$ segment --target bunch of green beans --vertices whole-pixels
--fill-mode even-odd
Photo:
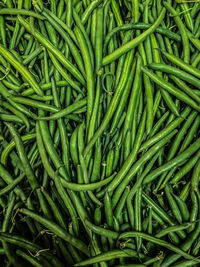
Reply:
[[[105,267],[136,266],[169,267],[200,266],[200,75],[200,0],[49,0],[7,0],[0,2],[0,219],[0,266],[21,267],[25,266],[46,267],[82,266]]]

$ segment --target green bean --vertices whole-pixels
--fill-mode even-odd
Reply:
[[[20,73],[24,76],[28,83],[29,83],[36,93],[42,96],[43,94],[42,90],[41,89],[30,72],[21,64],[15,59],[13,55],[9,52],[1,45],[0,46],[0,52]]]
[[[200,121],[200,117],[198,115],[195,120],[188,133],[188,134],[185,139],[180,149],[181,152],[185,150],[187,148],[188,144],[192,142],[193,139],[199,125]]]
[[[2,226],[2,232],[4,232],[8,231],[11,218],[12,214],[14,210],[14,206],[16,202],[16,198],[15,194],[11,192],[9,195],[8,202],[9,200],[9,204],[7,208],[4,220]],[[10,246],[4,240],[0,240],[2,241],[2,245],[5,251],[10,263],[16,263],[16,259],[14,255],[12,254]]]
[[[183,44],[184,61],[187,63],[189,63],[190,54],[189,43],[188,37],[186,31],[186,29],[183,23],[180,18],[178,13],[176,11],[169,3],[165,2],[163,3],[166,8],[173,16],[173,18],[180,32],[182,38]]]
[[[86,102],[86,99],[85,98],[81,100],[74,103],[70,105],[64,109],[60,110],[61,111],[56,112],[50,116],[48,117],[38,117],[38,119],[42,121],[47,120],[56,120],[68,115],[69,114],[78,109],[84,106],[85,106]]]
[[[111,74],[114,74],[116,69],[116,62],[112,62],[110,65],[110,70],[111,76],[108,75],[106,81],[107,81],[106,85],[107,89],[110,85],[109,84],[111,81],[112,79],[112,87],[114,87],[115,79],[113,75]],[[108,45],[108,53],[112,53],[114,51],[115,47],[115,41],[117,41],[113,38],[114,39],[111,39]],[[109,32],[113,29],[114,25],[114,18],[113,13],[110,12],[109,14],[110,18],[109,28],[108,30]],[[109,69],[109,66],[105,66],[106,70]],[[110,103],[110,96],[108,99]],[[102,49],[103,51],[103,46]]]
[[[123,194],[116,208],[115,209],[114,214],[117,220],[118,219],[119,219],[121,213],[125,204],[127,196],[128,196],[130,189],[130,188],[128,185],[125,189]]]
[[[179,116],[179,112],[176,107],[167,91],[165,90],[161,87],[160,91],[162,96],[169,108],[175,115]],[[153,56],[154,62],[159,63],[161,62],[160,56],[158,50],[157,52],[158,45],[156,41],[156,39],[154,35],[152,33],[151,38],[151,42],[153,50]],[[163,78],[162,73],[159,71],[157,71],[156,74],[161,78]]]
[[[44,96],[42,97],[38,95],[31,95],[30,98],[34,100],[45,101],[49,101],[53,100],[53,96],[51,95]]]
[[[184,19],[187,26],[192,32],[193,30],[193,22],[190,12],[187,12],[190,10],[187,2],[180,4],[182,10],[183,16],[184,14]]]
[[[73,17],[77,25],[78,26],[75,26],[74,30],[78,27],[83,35],[84,37],[84,42],[86,42],[88,51],[89,53],[91,62],[93,67],[94,67],[94,56],[91,43],[87,32],[86,31],[84,26],[82,22],[80,17],[79,16],[76,12],[74,8],[73,10]]]
[[[16,252],[16,254],[20,256],[30,263],[32,265],[36,267],[42,267],[43,265],[39,263],[39,261],[30,256],[26,253],[23,251],[18,249]]]
[[[180,261],[175,263],[177,264],[173,265],[176,267],[180,267],[193,266],[195,265],[195,261],[193,260],[184,260]]]
[[[88,250],[86,245],[81,241],[67,233],[64,229],[53,222],[52,222],[33,212],[27,209],[21,209],[20,212],[32,218],[38,222],[42,224],[57,235],[64,240],[68,242],[79,250],[83,252],[84,254],[88,255]]]
[[[38,101],[36,100],[20,97],[11,97],[10,99],[15,102],[23,104],[34,107],[42,109],[50,112],[54,112],[54,113],[59,111],[59,109],[51,105],[46,104]]]
[[[169,111],[163,114],[163,115],[157,122],[152,129],[150,133],[150,137],[154,136],[158,131],[162,125],[168,117],[169,115]]]
[[[150,64],[149,67],[155,70],[159,69],[160,70],[164,71],[164,72],[172,74],[177,76],[183,80],[185,80],[190,83],[199,88],[199,80],[191,75],[177,68],[170,66],[169,68],[167,65],[163,64]]]
[[[84,85],[85,83],[84,79],[83,79],[81,74],[79,72],[67,59],[63,57],[61,52],[47,39],[38,31],[37,30],[32,28],[28,22],[26,20],[19,16],[18,18],[20,22],[25,28],[28,31],[45,47],[55,56],[72,75]]]
[[[121,186],[117,188],[114,194],[112,200],[113,206],[114,208],[119,199],[124,188],[131,180],[137,172],[140,167],[150,158],[163,146],[167,143],[176,132],[177,131],[175,131],[170,134],[170,135],[166,137],[153,147],[152,147],[150,151],[146,153],[137,161],[135,163],[129,171],[124,180],[122,181]],[[117,187],[116,186],[120,184],[122,176],[121,177],[122,173],[118,172],[121,174],[119,175],[117,175],[113,181],[111,183],[108,188],[110,189],[108,190],[112,190]]]
[[[78,184],[84,184],[83,173],[81,166],[82,165],[78,165],[77,168],[77,174],[78,180]],[[83,204],[84,208],[88,207],[87,206],[87,197],[85,193],[86,192],[81,192],[81,190],[79,194]]]
[[[137,62],[135,75],[135,79],[133,85],[127,110],[127,114],[125,120],[123,132],[123,136],[125,137],[127,132],[129,128],[132,123],[133,117],[134,112],[136,112],[135,106],[134,103],[135,103],[141,89],[141,59],[142,58],[138,57]]]
[[[67,73],[68,72],[65,72],[59,63],[53,55],[49,52],[50,57],[55,67],[62,76],[69,84],[70,85],[76,90],[81,93],[82,93],[82,91],[79,86],[75,83]]]
[[[108,187],[109,191],[113,191],[116,187],[122,180],[129,170],[132,164],[135,160],[139,147],[141,143],[144,131],[146,117],[146,113],[144,113],[143,118],[140,124],[137,135],[134,147],[131,153],[123,165],[120,171],[115,178],[110,184]],[[131,178],[126,178],[129,179]],[[121,189],[123,190],[122,187]]]
[[[77,215],[75,210],[67,193],[65,190],[59,177],[56,176],[55,179],[55,184],[59,194],[61,194],[60,195],[70,214],[70,216],[72,220],[72,224],[75,234],[78,235],[79,231],[79,225],[77,220],[76,219]]]
[[[143,76],[145,91],[147,103],[147,119],[146,123],[147,133],[149,133],[152,127],[153,123],[153,111],[152,113],[153,107],[153,93],[151,83],[149,77],[144,74]],[[139,46],[139,50],[142,58],[143,60],[143,64],[147,65],[146,64],[149,56],[148,55],[148,54],[152,56],[149,52],[145,55],[144,47],[143,44],[140,44]],[[148,44],[150,42],[150,38],[148,36],[147,39],[145,40]]]
[[[110,196],[108,191],[106,191],[104,198],[105,213],[106,221],[107,223],[109,228],[113,228],[113,216],[112,205]]]
[[[23,9],[7,8],[2,8],[0,11],[0,15],[19,15],[32,16],[41,20],[44,20],[45,18],[39,14],[36,13],[32,11]]]
[[[50,17],[52,16],[44,11],[46,11],[45,8],[42,12],[42,13],[48,20],[51,24],[61,35],[66,42],[69,47],[70,50],[76,62],[79,67],[80,70],[83,75],[84,76],[85,76],[85,72],[82,59],[80,55],[79,54],[77,47],[75,46],[73,42],[68,36],[65,31],[61,28],[60,27],[59,23],[55,22],[56,21],[52,18],[55,16]]]
[[[165,9],[163,9],[160,14],[158,18],[154,24],[147,30],[143,33],[131,41],[124,45],[120,48],[116,49],[114,52],[107,56],[103,58],[103,62],[102,63],[103,65],[107,65],[108,64],[122,55],[127,52],[134,48],[142,42],[144,41],[147,36],[154,32],[154,31],[162,21],[165,15]]]
[[[176,202],[173,197],[173,196],[170,191],[171,191],[170,187],[167,183],[165,186],[165,193],[168,200],[168,202],[171,208],[173,214],[180,224],[182,223],[182,216],[178,206]]]
[[[195,16],[198,11],[200,7],[199,8],[198,2],[195,2],[191,11],[191,14],[192,18]]]
[[[171,226],[174,226],[175,224],[175,223],[169,215],[157,204],[146,194],[143,191],[142,196],[147,204],[151,205],[152,209],[152,216],[155,217],[156,220],[161,219],[162,225],[164,226],[162,220],[166,222]],[[177,233],[181,238],[185,238],[185,233],[182,231],[178,231]],[[176,236],[176,239],[178,242],[177,238]],[[173,236],[174,238],[174,235]]]
[[[19,63],[22,63],[22,59],[19,54],[19,53],[14,50],[15,49],[10,49],[11,54],[13,55],[15,59],[19,61]]]
[[[75,35],[72,30],[71,30],[69,25],[67,25],[59,18],[52,12],[49,10],[45,8],[43,9],[45,12],[46,13],[54,19],[54,21],[55,21],[59,24],[60,24],[63,29],[67,32],[74,42],[77,42],[76,39]]]
[[[111,239],[117,239],[119,234],[113,231],[105,229],[105,228],[100,227],[93,224],[88,220],[85,221],[86,224],[92,232],[96,233],[96,234],[105,236]]]
[[[77,184],[65,181],[63,185],[64,185],[64,187],[74,191],[90,191],[98,189],[112,181],[114,177],[117,174],[115,173],[113,174],[109,177],[108,177],[105,179],[101,181],[88,184]]]
[[[131,140],[132,142],[131,137],[131,132],[132,131],[128,130],[124,139],[124,148],[123,146],[124,150],[124,159],[125,161],[128,157],[130,153],[131,149]]]
[[[88,171],[86,161],[82,155],[84,146],[84,130],[85,126],[83,122],[82,124],[79,125],[78,130],[78,145],[79,159],[83,175],[83,179],[84,183],[88,183],[89,182]],[[88,191],[88,194],[90,197],[96,204],[101,206],[101,203],[96,197],[93,193],[92,191]]]
[[[43,188],[41,188],[42,193],[51,207],[53,213],[55,217],[57,222],[59,223],[61,227],[65,228],[66,226],[62,215],[59,209],[56,204],[55,204],[53,200],[47,191]]]
[[[7,232],[9,228],[10,223],[12,214],[13,213],[16,202],[16,196],[14,192],[11,192],[9,195],[9,199],[8,197],[9,202],[7,203],[9,203],[7,208],[4,220],[2,224],[2,226],[1,231],[3,232]]]
[[[69,164],[70,166],[69,159],[69,148],[68,144],[69,142],[67,136],[65,135],[65,131],[66,131],[64,123],[62,119],[59,119],[58,122],[59,132],[60,130],[61,141],[63,153],[63,162],[66,166],[66,168],[69,176],[70,175],[70,171]],[[52,89],[54,97],[54,102],[57,107],[60,108],[60,102],[57,93],[56,89],[55,80],[53,79],[51,80],[52,84]]]
[[[23,171],[23,168],[20,160],[17,155],[13,150],[10,154],[10,159],[11,157],[12,162],[16,168],[17,165],[19,167],[17,167],[18,169]],[[9,144],[6,140],[5,138],[6,137],[2,138],[2,147],[4,148]]]
[[[52,0],[49,4],[42,1],[20,0],[9,0],[0,3],[0,153],[0,200],[1,214],[0,227],[5,230],[0,232],[2,264],[21,266],[25,264],[35,266],[60,267],[64,265],[104,267],[113,266],[147,266],[198,265],[200,223],[199,219],[200,195],[198,191],[200,162],[199,115],[200,108],[199,57],[200,44],[198,31],[199,19],[199,4],[191,2],[177,1],[101,0]]]
[[[183,244],[181,244],[180,248],[185,251],[189,250],[189,249],[199,235],[200,231],[199,227],[200,223],[198,222],[195,228],[195,230],[190,233],[186,239]],[[168,256],[163,263],[163,266],[165,267],[169,265],[167,264],[171,264],[176,261],[180,258],[180,255],[176,254],[172,254]],[[199,203],[199,199],[198,197],[198,201]],[[198,206],[200,207],[199,204]]]
[[[6,35],[5,24],[5,20],[3,16],[1,14],[0,19],[0,33],[2,42],[5,47],[7,47]]]
[[[158,233],[157,233],[155,237],[160,238],[170,233],[170,232],[174,232],[186,229],[192,224],[190,223],[186,223],[182,225],[179,225],[168,227],[162,230]]]
[[[97,10],[96,8],[93,12],[92,16],[91,29],[91,43],[94,48],[95,46],[96,31],[95,29],[97,21],[96,20],[97,14]]]
[[[6,164],[7,160],[9,154],[15,146],[15,142],[13,141],[9,143],[3,151],[1,155],[1,162],[4,166]],[[22,136],[21,139],[22,141],[26,141],[35,139],[36,135],[34,134],[27,134],[29,135]]]
[[[134,264],[126,264],[116,265],[116,267],[144,267],[147,265],[142,264],[138,264],[134,263],[136,264],[132,263]]]
[[[140,30],[145,30],[149,29],[152,25],[147,23],[143,23],[139,22],[140,23],[129,24],[125,24],[121,26],[114,28],[110,33],[109,32],[105,38],[104,47],[104,52],[106,48],[106,47],[113,35],[117,33],[118,31],[125,30],[133,30],[131,29]],[[159,27],[157,27],[155,31],[157,33],[165,35],[169,38],[170,38],[179,42],[181,41],[181,37],[177,34],[176,34],[171,31],[170,30]]]
[[[198,111],[199,111],[199,107],[191,98],[181,91],[168,82],[166,82],[163,78],[159,77],[152,72],[147,69],[148,68],[142,67],[141,66],[142,71],[147,75],[157,84],[173,95],[177,97],[179,99],[186,103]],[[149,66],[153,68],[154,68],[155,65],[163,66],[160,64],[154,64],[154,66],[153,63]],[[159,69],[160,71],[160,68]]]
[[[182,177],[190,171],[194,166],[198,160],[200,156],[200,152],[198,152],[192,157],[191,158],[179,171],[178,171],[170,182],[171,184],[175,184],[180,181]]]
[[[5,250],[3,249],[4,248],[0,249],[0,255],[4,255],[5,254]]]
[[[8,124],[7,122],[7,126],[12,135],[15,142],[16,147],[18,151],[19,155],[21,161],[25,172],[31,186],[33,190],[37,188],[38,187],[38,183],[36,178],[33,172],[29,162],[25,153],[24,147],[20,136],[16,129],[10,123]]]
[[[173,195],[173,196],[175,199],[178,205],[182,216],[185,221],[188,221],[189,217],[189,211],[185,202],[180,198],[174,194]]]
[[[96,90],[96,94],[94,102],[94,106],[92,108],[91,118],[89,123],[88,136],[88,141],[90,141],[91,137],[94,135],[96,119],[97,115],[100,98],[101,87],[100,84],[101,73],[102,73],[100,69],[102,62],[102,52],[103,32],[103,10],[101,6],[97,11],[97,22],[96,26],[97,26],[99,30],[99,33],[100,34],[96,35],[95,44],[95,67],[98,77],[97,75]],[[92,93],[91,96],[92,98]]]
[[[41,54],[42,50],[43,51],[45,50],[41,47],[38,47],[34,52],[30,54],[23,60],[23,64],[26,65],[30,62],[36,57]]]
[[[75,28],[75,33],[79,43],[79,46],[81,50],[84,60],[85,67],[86,73],[87,79],[86,77],[87,85],[87,125],[89,125],[89,121],[91,117],[93,107],[94,103],[94,84],[93,75],[92,64],[90,60],[90,56],[86,44],[84,40],[84,37],[80,30],[77,28]]]
[[[177,86],[180,86],[178,87],[182,90],[192,98],[198,103],[200,103],[200,99],[198,95],[193,91],[195,90],[193,90],[185,84],[182,80],[177,77],[173,75],[169,75],[170,78],[175,82]]]
[[[186,201],[187,198],[189,194],[189,191],[191,183],[189,182],[187,183],[186,184],[182,190],[180,194],[180,199],[184,201]]]
[[[192,111],[190,115],[188,117],[186,121],[183,125],[179,131],[179,132],[176,137],[173,143],[170,151],[167,156],[167,160],[170,160],[175,156],[176,152],[177,151],[182,139],[184,138],[184,136],[188,129],[189,128],[196,117],[197,116],[197,112],[196,111]]]
[[[140,231],[142,230],[142,226],[141,219],[142,221],[141,207],[142,193],[142,189],[143,188],[139,187],[136,193],[134,204],[135,214],[134,224],[135,231]],[[136,242],[137,250],[140,251],[142,243],[142,239],[140,237],[136,237]]]
[[[98,138],[100,137],[104,130],[107,126],[113,115],[117,107],[118,102],[123,90],[127,80],[129,71],[131,66],[132,58],[132,52],[129,52],[126,59],[126,64],[124,64],[123,73],[119,84],[117,87],[114,95],[107,111],[101,124],[96,132],[86,147],[84,151],[84,158],[93,146]]]
[[[95,9],[96,8],[101,4],[102,0],[96,0],[92,2],[91,3],[91,4],[87,7],[82,15],[81,19],[83,24],[85,24],[87,21],[90,15]]]
[[[64,12],[65,1],[63,0],[62,2],[61,0],[57,6],[57,17],[59,17],[60,18]]]
[[[176,65],[187,72],[188,72],[197,77],[198,78],[200,78],[200,71],[196,68],[187,63],[186,63],[182,60],[174,55],[172,55],[162,50],[160,50],[163,55],[170,61],[174,64]]]
[[[8,66],[5,68],[1,66],[0,67],[0,71],[6,75],[7,75],[7,78],[8,76],[10,82],[14,83],[14,84],[19,86],[21,85],[18,77],[16,77],[12,71],[11,72],[10,70],[8,74],[9,67],[8,69],[9,66]]]
[[[113,118],[110,130],[111,134],[117,126],[119,122],[119,118],[121,117],[122,113],[128,99],[129,94],[131,89],[131,86],[133,82],[133,77],[135,72],[136,62],[134,59],[132,70],[131,68],[131,73],[129,74],[129,78],[128,78],[126,86],[122,95],[120,103],[117,110],[116,109],[115,116]]]
[[[135,194],[141,185],[143,181],[144,178],[150,170],[157,159],[159,154],[159,151],[152,159],[148,165],[147,165],[146,169],[142,174],[139,179],[137,179],[136,183],[134,185],[131,189],[127,197],[127,206],[130,220],[130,224],[132,221],[132,228],[133,226],[133,208],[131,204],[133,198]]]
[[[28,96],[33,94],[34,92],[32,88],[28,88],[30,89],[27,89],[22,92],[22,96]],[[66,81],[62,80],[58,81],[56,81],[56,86],[61,87],[63,86],[67,86],[68,84]],[[50,83],[46,83],[41,85],[41,89],[45,91],[51,88],[51,83],[49,82]]]
[[[112,149],[108,152],[106,160],[106,173],[105,173],[107,177],[111,175],[113,167],[114,155],[114,150]]]
[[[126,60],[127,60],[126,54],[124,54],[124,56],[123,54],[121,58],[120,56],[119,62],[117,66],[116,75],[115,83],[117,86],[120,80],[121,76],[121,75],[125,61]],[[123,38],[122,44],[125,44],[131,39],[132,33],[133,32],[129,31],[125,34],[124,40]],[[117,46],[116,44],[115,46]],[[113,41],[114,43],[114,40]]]
[[[120,239],[127,238],[142,237],[142,238],[159,245],[165,247],[170,250],[174,251],[175,252],[179,255],[182,256],[187,259],[192,259],[197,261],[198,262],[199,260],[188,254],[182,250],[171,244],[165,241],[158,238],[156,238],[141,232],[127,232],[125,233],[120,235],[119,238]]]
[[[5,80],[2,80],[2,83],[8,88],[16,92],[19,92],[21,88],[18,86]],[[34,92],[34,91],[32,88],[33,92]]]
[[[74,131],[71,136],[70,143],[70,151],[72,159],[73,162],[75,166],[78,165],[79,161],[78,154],[77,139],[78,133],[78,126]]]
[[[39,127],[40,127],[42,138],[44,142],[44,144],[46,148],[49,155],[53,162],[56,167],[62,175],[62,176],[66,178],[68,177],[63,166],[62,160],[59,157],[55,148],[53,144],[52,138],[51,138],[49,130],[47,125],[46,122],[42,121],[40,121],[38,126],[36,126],[36,127],[39,135],[39,129],[37,129]]]
[[[17,122],[23,124],[23,121],[18,117],[14,115],[8,114],[1,114],[0,112],[0,118],[2,121],[13,122]]]
[[[15,188],[25,177],[25,174],[24,173],[22,174],[17,178],[10,183],[2,189],[0,191],[0,196],[1,196],[9,192]],[[34,169],[41,165],[41,162],[38,163],[33,166],[33,170]]]
[[[117,166],[118,166],[118,162],[120,157],[120,149],[118,143],[115,148],[114,154],[113,167],[113,171],[116,170]]]
[[[92,264],[101,262],[102,261],[108,261],[112,259],[119,258],[132,258],[130,257],[136,258],[137,256],[137,252],[130,249],[115,249],[117,250],[108,251],[110,252],[105,252],[90,259],[83,261],[79,263],[75,264],[75,266],[87,266]],[[144,255],[140,253],[140,257],[143,258],[144,258]]]
[[[150,37],[146,37],[148,38],[144,41],[144,46],[146,51],[148,51],[146,55],[147,57],[147,62],[150,63],[152,62],[152,55],[151,51],[150,53],[151,49]],[[147,23],[149,22],[148,15],[149,5],[148,1],[146,5],[147,6],[145,6],[143,18],[144,22]]]
[[[25,239],[18,236],[12,235],[14,234],[2,233],[1,231],[0,238],[0,239],[12,244],[17,245],[15,246],[21,247],[25,249],[27,249],[32,252],[34,252],[41,251],[42,249],[41,247]],[[44,251],[44,257],[51,261],[52,264],[57,267],[61,267],[62,265],[60,261],[55,256],[51,254],[46,251]]]
[[[191,185],[193,190],[197,190],[199,181],[199,173],[200,163],[199,158],[195,166],[191,180]],[[198,157],[198,152],[197,155]]]
[[[195,245],[193,249],[193,255],[198,255],[199,247],[199,238]]]
[[[100,174],[101,164],[102,154],[100,141],[99,138],[95,146],[95,152],[94,159],[93,170],[91,176],[91,182],[93,182],[97,181],[98,178]]]
[[[14,29],[13,34],[11,38],[10,44],[9,48],[12,49],[16,46],[16,42],[19,32],[20,28],[20,24],[18,19],[17,18],[16,23]],[[20,2],[19,2],[18,8],[22,8],[20,7],[19,6],[22,6]]]
[[[118,4],[115,0],[111,0],[111,7],[113,12],[118,26],[120,26],[124,23],[123,22],[120,12],[120,9]],[[123,33],[122,36],[123,38]]]
[[[155,170],[146,177],[143,182],[144,184],[148,183],[154,179],[165,171],[171,169],[172,167],[182,163],[192,155],[199,149],[200,145],[200,139],[197,139],[191,146],[179,155],[176,157]]]

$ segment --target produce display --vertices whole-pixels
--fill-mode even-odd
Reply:
[[[200,0],[194,0],[7,0],[0,0],[0,7],[0,267],[68,267],[73,266],[114,267],[171,267],[200,266],[200,70]]]

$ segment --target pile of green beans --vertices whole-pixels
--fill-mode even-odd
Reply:
[[[6,0],[0,2],[0,219],[0,266],[21,267],[25,266],[46,267],[83,266],[106,267],[138,267],[142,266],[169,267],[200,266],[200,81],[200,0],[49,0]]]

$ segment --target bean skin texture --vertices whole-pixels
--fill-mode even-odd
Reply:
[[[147,266],[158,267],[199,265],[200,237],[200,195],[199,191],[200,173],[200,32],[200,8],[199,1],[165,0],[123,0],[54,0],[48,1],[36,0],[0,1],[0,215],[1,266],[34,266],[38,267],[89,266],[99,267],[122,266],[126,267]]]
[[[33,31],[33,30],[28,22],[21,17],[18,17],[18,18],[20,22],[30,33],[34,35],[34,37],[38,39],[41,43],[55,55],[60,61],[74,76],[76,78],[83,84],[85,84],[85,82],[81,75],[75,67],[66,59],[62,57],[62,55],[58,49],[50,42],[36,30]]]
[[[9,62],[11,64],[23,75],[32,87],[36,93],[42,96],[43,96],[43,93],[41,89],[37,83],[36,82],[32,74],[22,65],[14,58],[10,52],[5,49],[1,44],[0,47],[0,53],[6,57],[6,58]]]
[[[131,49],[132,49],[138,45],[145,40],[145,38],[153,32],[161,22],[163,19],[165,15],[166,9],[165,11],[164,7],[160,14],[159,18],[157,20],[154,25],[151,26],[148,30],[131,41],[125,45],[119,48],[111,54],[104,58],[102,64],[104,65],[108,64],[114,60],[116,59],[123,54],[127,52]]]

